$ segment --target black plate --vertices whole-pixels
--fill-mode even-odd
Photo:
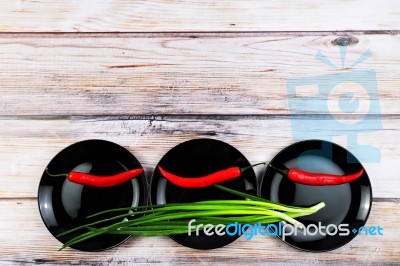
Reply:
[[[160,160],[159,165],[165,169],[178,175],[197,177],[234,166],[245,167],[250,165],[246,158],[237,150],[233,147],[223,142],[211,139],[195,139],[180,144],[173,148]],[[176,186],[166,180],[160,173],[157,166],[152,177],[151,188],[151,200],[152,204],[176,203],[191,202],[206,200],[231,199],[239,199],[241,198],[213,187],[198,189],[187,189]],[[181,234],[170,236],[173,240],[187,247],[198,249],[210,249],[222,247],[236,240],[238,236],[233,236],[226,235],[220,236],[216,235],[208,236],[200,234],[199,236]],[[256,193],[256,178],[253,170],[249,169],[243,173],[241,177],[221,184],[227,187],[255,195]]]
[[[272,168],[268,166],[262,180],[261,187],[261,197],[286,204],[300,206],[309,206],[322,201],[327,205],[315,214],[298,219],[306,226],[320,222],[323,227],[332,224],[338,226],[342,224],[348,224],[349,235],[342,235],[338,233],[331,236],[318,233],[314,236],[309,235],[305,236],[301,233],[296,236],[286,236],[285,243],[302,250],[319,252],[332,250],[340,247],[351,241],[357,234],[352,232],[353,228],[357,229],[365,224],[370,212],[372,201],[372,193],[370,181],[365,170],[362,176],[354,182],[335,186],[312,186],[297,184],[277,173]],[[331,142],[316,140],[309,140],[296,143],[282,150],[270,163],[276,167],[292,167],[311,172],[319,172],[342,175],[354,173],[364,168],[360,162],[348,151],[342,147]],[[333,225],[330,234],[335,233]]]
[[[144,174],[120,185],[108,188],[100,188],[90,187],[73,183],[62,177],[51,177],[44,172],[39,185],[38,198],[39,209],[43,221],[50,233],[63,243],[83,232],[68,236],[56,237],[60,233],[92,221],[84,218],[89,215],[103,210],[122,207],[144,205],[147,199],[145,178]],[[72,145],[59,152],[51,161],[47,167],[52,174],[67,173],[73,170],[98,175],[113,175],[131,169],[142,167],[137,159],[126,149],[111,142],[100,140],[86,140]],[[113,247],[125,241],[130,236],[118,235],[103,235],[72,246],[75,249],[85,251],[99,251]]]

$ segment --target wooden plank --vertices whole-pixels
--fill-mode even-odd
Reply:
[[[349,30],[390,30],[399,28],[398,14],[400,10],[399,1],[391,0],[380,2],[366,2],[361,0],[345,1],[336,0],[324,1],[298,1],[292,0],[276,1],[248,0],[226,1],[190,1],[186,0],[170,1],[125,1],[121,0],[91,1],[54,1],[14,0],[0,3],[0,31],[6,32],[134,32],[197,31],[282,31]]]
[[[148,176],[150,178],[152,170],[167,151],[179,143],[195,138],[209,137],[225,141],[238,149],[253,163],[271,160],[280,150],[294,142],[290,120],[286,117],[257,117],[241,119],[237,117],[152,117],[148,118],[120,117],[104,117],[65,119],[6,119],[0,120],[0,146],[2,150],[0,154],[1,183],[8,186],[0,186],[0,198],[10,198],[33,197],[37,196],[37,189],[40,178],[47,164],[62,149],[75,142],[87,139],[103,139],[115,142],[125,147],[136,156],[144,166]],[[372,132],[364,132],[365,127],[358,130],[347,130],[343,127],[339,126],[331,131],[334,141],[346,147],[351,151],[357,151],[357,146],[347,143],[346,134],[355,133],[360,144],[370,145],[380,150],[381,156],[381,163],[363,163],[372,181],[374,197],[385,198],[400,198],[398,171],[397,166],[400,158],[400,147],[394,143],[399,143],[400,119],[396,117],[383,117],[383,130]],[[321,135],[321,129],[311,126],[324,123],[326,117],[305,117],[301,116],[296,118],[300,128],[307,131],[309,140]],[[256,168],[258,177],[262,175],[263,166]],[[360,159],[366,154],[358,154]]]
[[[351,93],[359,103],[353,114],[364,114],[368,112],[368,107],[380,100],[380,113],[385,114],[400,114],[399,102],[400,70],[397,66],[400,55],[400,35],[377,34],[342,37],[334,35],[297,36],[293,35],[270,36],[266,34],[236,37],[230,35],[215,37],[205,35],[198,38],[184,37],[143,37],[128,34],[119,36],[105,35],[71,37],[54,35],[16,37],[12,35],[0,37],[0,115],[103,115],[196,114],[286,114],[323,113],[346,114],[339,101],[344,93]],[[296,93],[287,93],[287,82],[295,78],[316,77],[309,84],[296,86]],[[314,58],[319,50],[339,68],[335,69]],[[344,68],[341,67],[339,43],[348,43]],[[318,87],[328,83],[328,75],[335,75],[336,86],[329,87],[318,92]],[[356,66],[351,66],[369,48],[373,56]],[[315,97],[296,104],[296,100],[311,96]],[[358,81],[350,82],[351,75],[358,77]],[[374,72],[356,75],[365,70]],[[379,113],[376,108],[372,108],[371,113]],[[373,89],[377,82],[378,94]],[[327,94],[330,105],[326,105]],[[310,106],[321,106],[314,110]]]
[[[360,235],[345,246],[331,252],[319,253],[302,252],[290,247],[274,237],[264,236],[255,236],[251,241],[247,241],[242,237],[228,246],[218,249],[205,251],[189,249],[181,246],[166,237],[131,238],[126,242],[119,246],[110,250],[97,253],[75,251],[71,249],[58,252],[60,244],[45,228],[38,213],[36,199],[15,199],[11,200],[0,200],[0,212],[2,216],[0,223],[0,233],[3,239],[0,243],[0,264],[26,264],[35,263],[56,264],[101,265],[134,263],[147,264],[163,263],[174,264],[212,264],[225,265],[235,263],[243,264],[276,265],[289,265],[332,264],[339,265],[368,264],[391,265],[400,263],[400,256],[398,250],[400,243],[400,232],[397,227],[400,211],[400,202],[374,202],[371,213],[367,222],[367,226],[375,226],[380,225],[383,229],[383,236],[372,236]]]

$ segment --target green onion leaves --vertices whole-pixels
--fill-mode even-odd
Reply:
[[[226,225],[237,222],[241,224],[252,223],[258,223],[267,224],[281,221],[285,221],[303,229],[303,225],[298,221],[295,218],[313,214],[325,206],[323,202],[317,204],[310,207],[298,207],[285,205],[224,187],[220,185],[214,185],[219,189],[244,198],[243,200],[213,200],[190,203],[183,203],[143,206],[108,210],[94,214],[88,217],[91,221],[97,216],[97,220],[61,233],[57,236],[67,236],[72,233],[83,232],[65,243],[60,250],[104,234],[116,234],[146,236],[162,236],[189,233],[188,228],[188,224],[190,220],[195,219],[197,224],[222,224]],[[103,217],[112,212],[122,213],[121,214],[105,218]]]

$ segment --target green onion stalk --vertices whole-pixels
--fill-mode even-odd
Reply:
[[[187,233],[194,231],[196,227],[191,227],[191,231],[188,228],[188,224],[192,219],[196,219],[197,224],[222,224],[227,225],[234,222],[241,224],[250,223],[258,223],[267,224],[284,221],[303,229],[304,225],[295,219],[296,218],[312,214],[323,208],[325,205],[322,201],[310,207],[299,207],[286,205],[268,200],[219,185],[213,185],[223,191],[245,198],[241,200],[211,200],[188,203],[183,203],[128,207],[108,210],[93,214],[87,217],[92,219],[96,217],[100,217],[106,214],[122,212],[121,214],[108,218],[99,218],[96,221],[65,231],[58,235],[59,237],[83,231],[81,234],[64,243],[60,250],[104,234],[147,236],[164,236]]]

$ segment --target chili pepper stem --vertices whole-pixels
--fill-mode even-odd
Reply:
[[[264,165],[267,163],[265,162],[260,162],[262,163],[257,163],[246,167],[240,168],[240,172],[241,174],[245,171],[256,166],[260,165]]]
[[[270,164],[267,165],[269,166],[275,170],[279,173],[285,176],[287,176],[289,172],[290,171],[286,170],[280,169]]]
[[[49,173],[48,168],[45,169],[46,174],[52,177],[68,177],[69,174],[67,173],[57,174],[53,174]]]

